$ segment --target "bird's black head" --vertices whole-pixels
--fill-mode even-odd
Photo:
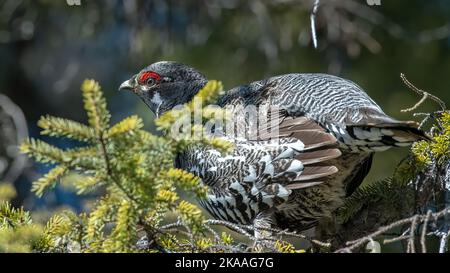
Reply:
[[[120,85],[119,90],[129,90],[137,94],[149,107],[154,113],[158,116],[165,112],[170,110],[177,105],[183,104],[191,100],[196,93],[207,83],[207,79],[199,72],[193,68],[176,62],[161,61],[151,64],[129,79]]]

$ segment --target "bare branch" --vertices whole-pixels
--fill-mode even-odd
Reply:
[[[411,223],[410,233],[408,241],[407,250],[408,253],[415,253],[415,237],[414,235],[416,230],[418,217],[420,216],[416,215],[414,216],[413,217]]]
[[[448,240],[450,236],[450,231],[448,231],[448,232],[441,236],[439,251],[439,253],[445,253],[445,252],[447,248]]]
[[[450,208],[446,208],[436,213],[429,212],[425,215],[416,214],[416,215],[394,222],[386,226],[380,228],[374,232],[368,235],[363,237],[346,243],[347,246],[336,251],[334,251],[339,253],[346,252],[351,252],[369,242],[375,238],[379,236],[384,235],[388,232],[396,228],[404,226],[406,224],[410,224],[409,235],[404,235],[397,237],[393,239],[384,240],[383,243],[385,244],[404,240],[408,240],[408,252],[414,252],[414,235],[418,225],[424,223],[428,224],[429,220],[432,219],[436,222],[438,220],[450,214]],[[441,240],[441,245],[446,243],[442,243],[442,235]],[[444,239],[445,242],[448,239]]]
[[[312,11],[310,16],[311,28],[311,32],[313,44],[315,49],[317,49],[317,41],[316,26],[316,22],[315,22],[319,4],[320,4],[320,0],[315,0]]]
[[[422,253],[426,253],[427,252],[426,245],[426,238],[428,223],[429,220],[432,212],[430,211],[432,210],[428,210],[426,217],[423,224],[421,236],[421,241]]]
[[[447,109],[445,104],[442,100],[435,96],[425,91],[418,88],[411,83],[402,72],[400,76],[403,81],[405,85],[422,97],[419,102],[418,102],[413,106],[409,108],[401,110],[401,112],[410,112],[415,110],[428,98],[429,98],[439,104],[439,105],[442,111],[443,110]]]

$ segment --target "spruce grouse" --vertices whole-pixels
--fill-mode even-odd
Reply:
[[[324,74],[302,74],[294,73],[274,77],[233,88],[225,93],[218,101],[220,107],[234,107],[235,117],[246,116],[240,112],[245,106],[269,107],[268,121],[260,127],[257,138],[240,137],[228,138],[236,144],[232,155],[223,155],[210,147],[191,147],[177,157],[176,166],[196,174],[210,189],[206,199],[200,200],[200,204],[216,218],[240,224],[249,224],[301,231],[314,226],[322,219],[327,219],[360,184],[369,172],[374,152],[383,151],[393,147],[407,146],[418,140],[427,138],[414,122],[397,120],[385,114],[379,106],[355,83],[335,76]],[[194,68],[175,62],[162,61],[150,65],[122,84],[119,90],[130,90],[139,96],[157,116],[181,104],[188,102],[207,83],[208,79]],[[237,126],[249,126],[248,119],[244,118]],[[269,128],[274,130],[261,130]]]

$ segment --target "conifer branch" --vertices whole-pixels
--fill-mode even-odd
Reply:
[[[126,188],[122,186],[118,179],[115,175],[111,167],[111,165],[109,157],[106,146],[106,141],[103,137],[102,131],[101,133],[100,131],[101,137],[100,135],[99,141],[101,146],[101,150],[103,155],[107,171],[107,173],[113,183],[131,200],[139,204],[138,200],[133,197],[131,193],[130,194]]]
[[[41,118],[38,122],[38,126],[42,128],[41,134],[56,137],[68,137],[77,140],[86,142],[95,140],[95,133],[93,129],[80,123],[73,121],[65,119],[54,117],[48,115]]]
[[[96,81],[92,80],[85,80],[83,83],[81,88],[83,92],[84,104],[88,117],[88,121],[90,126],[94,128],[97,136],[101,135],[104,130],[109,127],[110,115],[106,107],[106,102],[102,94],[101,89],[99,85]]]
[[[45,175],[33,183],[31,191],[36,193],[37,197],[42,197],[45,191],[55,186],[57,182],[68,170],[64,165],[60,165],[54,168]]]

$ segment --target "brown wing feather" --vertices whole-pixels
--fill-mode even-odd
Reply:
[[[295,158],[299,160],[305,165],[307,165],[321,162],[339,157],[341,154],[340,150],[336,149],[337,148],[334,148],[330,149],[325,149],[313,151],[305,153],[302,153],[296,156]]]
[[[308,182],[296,183],[292,183],[284,187],[287,189],[294,190],[302,189],[310,187],[319,185],[323,183],[325,181],[315,181],[313,182]]]
[[[294,181],[303,181],[322,178],[337,173],[338,171],[337,167],[333,166],[307,166],[309,167],[305,167],[304,171],[298,174],[296,178],[294,178]]]
[[[341,151],[337,148],[337,139],[316,122],[308,117],[302,116],[295,117],[293,116],[284,116],[278,112],[270,117],[279,119],[278,130],[272,130],[275,125],[270,121],[262,127],[266,133],[260,135],[260,139],[281,138],[287,137],[299,139],[304,145],[302,152],[295,156],[295,159],[300,160],[305,167],[302,172],[299,172],[294,178],[287,180],[287,187],[293,190],[301,189],[318,185],[324,182],[326,178],[338,172],[338,168],[331,164],[331,159],[335,159],[341,155]]]
[[[329,133],[316,130],[308,130],[304,131],[297,131],[293,132],[288,136],[296,138],[302,141],[305,145],[305,150],[309,150],[319,148],[319,147],[330,146],[337,143],[337,141],[335,137]]]

